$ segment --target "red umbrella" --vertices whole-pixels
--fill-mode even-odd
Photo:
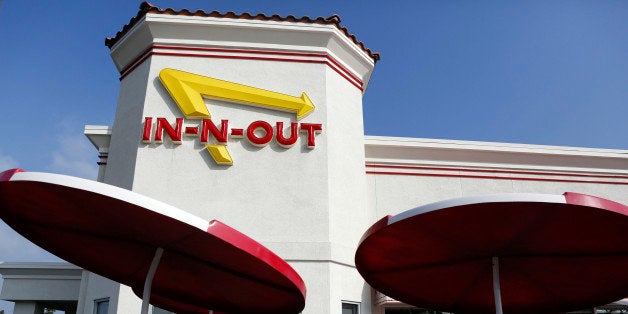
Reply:
[[[0,218],[18,232],[41,247],[66,260],[88,270],[129,286],[146,301],[150,297],[150,303],[168,310],[180,313],[208,313],[208,309],[230,313],[298,313],[304,308],[306,291],[303,280],[286,262],[254,240],[216,220],[209,222],[171,206],[124,189],[93,181],[53,174],[24,172],[16,169],[0,173]],[[149,304],[145,301],[143,311],[147,310]]]
[[[577,193],[566,193],[562,195],[522,194],[491,195],[459,198],[418,207],[395,216],[387,216],[376,223],[364,234],[355,257],[357,269],[369,284],[384,294],[408,304],[450,312],[463,313],[486,313],[490,312],[521,313],[557,312],[581,309],[609,303],[628,296],[628,206],[607,200]]]

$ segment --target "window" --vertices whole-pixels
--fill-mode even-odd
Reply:
[[[342,302],[342,314],[359,314],[359,303],[356,303]]]
[[[94,303],[94,314],[108,314],[109,300],[109,298],[105,298],[107,299],[103,299],[95,300]]]

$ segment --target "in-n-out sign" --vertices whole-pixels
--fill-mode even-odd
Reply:
[[[265,121],[258,120],[250,123],[246,129],[238,128],[229,128],[229,120],[221,120],[220,127],[216,126],[211,119],[204,119],[198,124],[194,126],[183,126],[183,118],[176,118],[173,126],[165,117],[156,118],[156,125],[153,133],[153,117],[146,117],[142,137],[143,142],[147,143],[151,143],[151,135],[154,134],[153,141],[157,143],[162,143],[166,134],[175,144],[181,144],[183,135],[198,137],[200,142],[205,144],[211,155],[218,164],[232,164],[233,162],[228,154],[226,150],[226,145],[229,138],[240,138],[245,137],[249,140],[251,144],[258,146],[265,146],[274,138],[279,145],[286,148],[292,147],[297,141],[300,133],[306,134],[307,144],[308,148],[315,148],[315,135],[323,130],[321,124],[303,123],[290,123],[289,131],[284,131],[284,122],[276,122],[275,126]],[[218,144],[214,145],[207,144],[210,140],[210,134]]]
[[[159,75],[160,79],[186,118],[200,121],[194,124],[184,123],[184,118],[176,118],[173,122],[161,117],[145,117],[142,139],[144,143],[151,143],[151,136],[156,143],[161,143],[166,135],[176,144],[181,143],[183,136],[197,137],[201,143],[205,144],[207,150],[217,164],[232,165],[233,161],[227,149],[226,145],[229,138],[239,138],[246,137],[251,144],[258,146],[265,146],[274,139],[280,145],[287,148],[293,146],[302,134],[307,143],[307,148],[314,148],[316,144],[316,135],[322,131],[322,125],[313,123],[299,123],[293,122],[284,129],[284,122],[271,123],[259,120],[251,122],[246,128],[230,127],[228,120],[221,120],[220,126],[216,125],[212,119],[202,96],[275,110],[294,112],[298,121],[314,110],[314,106],[306,94],[302,93],[302,97],[297,97],[239,84],[172,69],[162,69]]]

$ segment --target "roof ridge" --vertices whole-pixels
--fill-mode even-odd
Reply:
[[[179,10],[168,8],[163,9],[154,5],[147,1],[140,3],[138,14],[130,19],[129,23],[125,24],[121,30],[117,32],[114,37],[109,37],[105,39],[105,46],[111,49],[132,27],[148,13],[159,14],[193,16],[227,18],[255,20],[296,22],[303,23],[333,25],[338,29],[355,44],[359,47],[372,58],[375,63],[380,59],[380,54],[365,47],[364,43],[360,41],[343,26],[339,24],[341,20],[340,15],[334,14],[328,17],[318,17],[314,18],[307,16],[297,17],[290,15],[283,17],[277,14],[269,16],[263,13],[259,13],[255,15],[248,12],[238,14],[231,11],[224,13],[215,10],[208,13],[200,9],[193,12],[186,8]]]

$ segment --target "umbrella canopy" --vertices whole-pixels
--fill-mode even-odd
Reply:
[[[148,285],[151,304],[179,313],[208,313],[208,309],[230,313],[298,313],[304,308],[306,291],[303,280],[286,262],[254,240],[216,220],[209,222],[176,208],[133,192],[98,182],[61,175],[23,172],[15,169],[0,174],[0,218],[18,232],[39,246],[68,261],[100,275],[129,286],[140,296],[144,293],[146,278],[152,278],[152,285]]]
[[[548,313],[575,310],[609,303],[628,296],[628,207],[608,200],[576,193],[560,195],[528,194],[506,194],[466,197],[425,205],[394,216],[387,216],[376,223],[365,233],[357,250],[355,258],[357,269],[370,285],[384,294],[408,304],[450,312],[463,313],[488,313],[496,311],[496,292],[500,292],[504,313]],[[499,264],[496,283],[493,265],[497,260]],[[494,284],[502,288],[496,290]]]

